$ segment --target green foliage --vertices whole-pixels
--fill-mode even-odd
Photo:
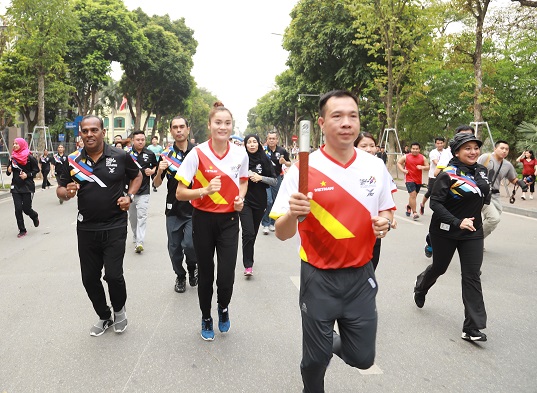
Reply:
[[[194,83],[191,73],[193,63],[191,54],[196,43],[192,36],[193,32],[184,25],[184,20],[170,21],[168,16],[162,17],[149,17],[140,9],[136,9],[133,14],[138,24],[142,26],[141,32],[148,41],[148,50],[145,56],[132,62],[129,57],[122,65],[125,72],[120,84],[121,88],[135,105],[135,128],[141,128],[141,118],[142,110],[146,110],[149,114],[156,113],[158,117],[174,114],[184,111]],[[188,42],[191,44],[185,48],[182,42]],[[183,34],[182,40],[177,39],[179,33]],[[164,28],[173,27],[172,31],[168,31]],[[182,25],[182,29],[179,29],[178,25]]]
[[[69,66],[69,79],[77,91],[72,95],[78,107],[79,116],[93,112],[97,98],[97,92],[108,84],[109,79],[108,74],[111,68],[111,61],[137,63],[147,52],[148,42],[135,23],[131,14],[121,0],[76,0],[74,9],[82,34],[71,38],[68,43],[68,50],[64,58]]]
[[[209,91],[203,88],[195,87],[188,101],[188,107],[184,114],[189,118],[191,130],[191,138],[195,138],[197,142],[203,142],[207,140],[209,136],[208,131],[208,123],[209,113],[213,105],[218,99]]]
[[[523,121],[518,127],[517,125],[516,131],[518,132],[519,138],[516,145],[517,151],[534,150],[532,151],[537,152],[537,125],[533,124]]]
[[[364,47],[353,43],[355,32],[352,25],[354,20],[344,6],[344,1],[338,0],[300,0],[291,12],[292,20],[284,35],[283,48],[289,51],[288,65],[296,74],[301,76],[306,86],[302,92],[324,92],[339,88],[349,89],[359,95],[371,76],[366,64],[372,60]]]

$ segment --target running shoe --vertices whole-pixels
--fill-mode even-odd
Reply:
[[[121,307],[123,308],[118,312],[114,312],[114,322],[113,326],[116,333],[122,333],[126,330],[128,323],[126,315],[125,307]]]
[[[218,325],[220,332],[225,333],[229,331],[230,327],[229,312],[227,307],[222,309],[220,305],[218,305],[218,310],[219,320]]]
[[[193,273],[189,273],[189,284],[192,288],[193,287],[197,286],[198,282],[198,269],[196,268]]]
[[[141,254],[144,250],[144,249],[143,245],[140,244],[136,246],[135,251],[136,253]]]
[[[27,232],[28,231],[20,231],[17,236],[18,238],[22,238],[22,237],[26,236]]]
[[[96,337],[101,336],[109,327],[113,325],[113,321],[109,319],[105,320],[99,320],[95,325],[94,324],[90,330],[90,335]]]
[[[252,276],[253,274],[253,270],[250,266],[250,268],[246,268],[244,271],[244,276]]]
[[[483,333],[476,329],[464,329],[462,333],[461,338],[468,341],[487,341],[487,336]]]
[[[522,200],[526,200],[526,198],[525,194],[522,194],[521,198]]]
[[[414,300],[418,308],[423,308],[425,301],[425,299],[426,293],[417,290],[416,286],[417,284],[417,280],[415,281],[414,294]]]
[[[38,217],[34,218],[36,219],[32,219],[34,226],[35,227],[39,227],[40,223],[40,222]]]
[[[411,209],[410,205],[407,205],[406,207],[406,211],[405,213],[407,217],[410,217],[411,213]]]
[[[202,324],[201,335],[202,339],[206,341],[213,341],[215,336],[213,328],[213,318],[205,319],[202,318],[202,321],[201,326]]]
[[[421,204],[420,202],[420,215],[424,215],[424,211],[425,207],[422,202]]]
[[[184,293],[186,290],[186,277],[181,278],[177,276],[175,286],[174,288],[176,292],[180,293]]]
[[[267,226],[263,226],[263,233],[264,235],[268,235],[269,233],[269,228]]]
[[[425,255],[427,258],[431,258],[433,253],[433,250],[431,246],[427,245],[426,245],[424,250],[425,254]]]
[[[419,219],[419,215],[416,213],[414,213],[413,216],[413,220],[415,220],[415,221]]]
[[[274,225],[271,225],[270,224],[269,229],[271,232],[275,232],[275,226]]]

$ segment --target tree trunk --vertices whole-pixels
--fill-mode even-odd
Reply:
[[[484,15],[479,14],[476,20],[477,20],[476,27],[476,45],[473,60],[475,84],[474,91],[474,106],[473,110],[474,114],[474,122],[482,122],[483,120],[481,98],[483,85],[482,76],[482,56],[483,34]],[[477,138],[481,140],[481,127],[477,127]]]

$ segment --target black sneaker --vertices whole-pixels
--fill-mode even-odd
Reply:
[[[425,293],[421,292],[416,292],[415,290],[414,295],[414,300],[418,308],[423,308],[425,301]]]
[[[230,327],[229,312],[228,307],[222,309],[220,305],[218,305],[218,310],[219,320],[218,325],[220,332],[225,333],[229,331]]]
[[[420,204],[420,215],[424,215],[424,211],[425,207],[421,202]]]
[[[175,287],[175,291],[179,293],[184,293],[186,290],[186,278],[182,278],[178,277],[176,278]]]
[[[192,288],[193,287],[197,286],[198,282],[198,269],[196,268],[193,273],[189,273],[189,284]]]
[[[153,192],[157,192],[157,188],[153,187]]]
[[[431,258],[433,254],[433,250],[431,246],[427,245],[426,245],[424,250],[425,254],[425,255],[427,258]]]
[[[33,223],[35,227],[39,227],[40,222],[38,217],[34,218],[36,219],[32,219]]]
[[[18,238],[22,238],[22,237],[26,236],[27,232],[28,231],[20,231],[17,236]]]
[[[406,209],[405,215],[408,217],[410,217],[412,211],[410,205],[408,205],[407,204]]]
[[[464,329],[462,333],[462,334],[461,338],[468,341],[487,341],[487,336],[483,333],[476,329]]]

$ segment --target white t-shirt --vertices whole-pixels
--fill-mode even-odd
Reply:
[[[441,168],[442,169],[448,166],[449,161],[453,158],[453,156],[449,147],[446,147],[442,152],[442,154],[436,166],[437,168]]]
[[[210,140],[195,147],[186,157],[177,171],[177,179],[188,187],[192,181],[192,189],[196,189],[206,187],[212,179],[217,176],[221,176],[221,190],[203,198],[195,199],[191,201],[192,205],[199,210],[218,213],[234,212],[234,200],[239,194],[239,184],[240,180],[248,180],[248,174],[249,160],[245,149],[228,142],[228,150],[220,157],[216,155],[212,148],[212,141]]]
[[[428,177],[431,178],[435,178],[434,172],[435,172],[437,166],[438,165],[434,163],[434,160],[437,160],[439,164],[442,155],[444,155],[445,150],[444,148],[441,152],[437,149],[433,149],[429,154],[430,169],[429,170]]]

